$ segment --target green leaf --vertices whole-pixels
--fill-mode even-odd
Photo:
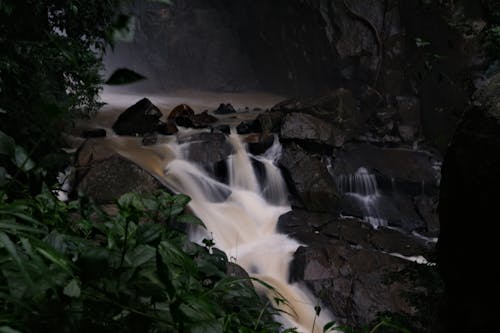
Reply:
[[[6,232],[10,232],[27,231],[27,232],[45,234],[45,232],[36,228],[28,227],[18,223],[16,223],[14,219],[8,219],[6,220],[0,220],[0,229],[2,229]]]
[[[11,162],[15,163],[13,164],[22,170],[26,172],[31,170],[35,167],[35,163],[30,159],[25,150],[21,147],[16,145],[14,149],[14,155]]]
[[[332,321],[330,322],[325,325],[324,324],[323,331],[324,333],[328,333],[327,332],[335,327],[336,323],[335,321]]]
[[[179,194],[180,195],[176,195],[173,197],[173,201],[171,206],[171,210],[170,212],[171,216],[176,216],[183,212],[185,208],[186,205],[190,202],[191,198],[187,195]]]
[[[176,217],[176,221],[182,223],[195,225],[199,225],[205,227],[204,223],[198,218],[195,216],[188,214],[184,214]]]
[[[0,154],[9,155],[7,156],[12,156],[12,155],[14,151],[15,143],[13,139],[2,131],[0,131]]]
[[[66,295],[73,298],[77,298],[80,297],[81,292],[80,288],[76,279],[73,279],[64,287],[63,292]]]
[[[5,186],[7,182],[8,174],[5,168],[0,166],[0,187],[1,187]]]
[[[0,326],[0,333],[21,333],[21,332],[12,328],[8,326]]]
[[[155,257],[155,250],[153,247],[145,245],[140,245],[132,251],[130,251],[127,255],[127,259],[129,260],[132,267],[137,267],[151,260]]]
[[[16,263],[29,286],[33,288],[34,284],[30,276],[27,271],[23,261],[21,259],[18,253],[14,244],[10,239],[4,232],[0,232],[0,244],[3,244],[7,251],[15,262]]]
[[[105,83],[105,84],[112,85],[121,85],[128,84],[140,81],[146,79],[146,77],[131,70],[126,68],[120,68],[115,71]]]

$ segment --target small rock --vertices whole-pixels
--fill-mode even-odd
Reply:
[[[160,123],[160,124],[157,129],[158,133],[162,134],[163,135],[172,135],[177,133],[178,131],[175,121],[171,120],[167,120],[167,122],[165,123]]]
[[[115,122],[112,127],[116,134],[121,135],[143,135],[147,133],[154,132],[159,124],[162,113],[149,99],[144,98],[121,113]]]
[[[158,139],[158,137],[157,133],[149,133],[145,134],[142,140],[142,144],[145,146],[153,145],[157,143]]]
[[[222,133],[228,135],[230,134],[230,126],[225,124],[221,125],[219,125],[212,128],[211,131],[213,133]]]
[[[236,111],[232,105],[228,103],[226,104],[221,103],[219,106],[214,112],[216,114],[222,115],[223,114],[227,114],[236,113]]]
[[[246,121],[242,121],[236,128],[238,134],[248,134],[254,132],[253,123],[253,122]]]

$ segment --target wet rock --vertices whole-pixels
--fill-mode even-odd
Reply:
[[[423,191],[429,192],[431,194],[436,192],[439,173],[435,168],[435,163],[439,162],[440,157],[427,152],[404,149],[399,149],[381,148],[366,144],[346,146],[344,151],[338,153],[334,165],[333,174],[336,176],[344,174],[354,174],[359,168],[363,167],[368,169],[370,173],[374,173],[377,177],[377,181],[381,180],[379,186],[386,186],[389,191],[394,185],[400,190],[416,196]]]
[[[248,134],[254,132],[254,129],[253,122],[247,121],[242,121],[241,123],[237,125],[236,130],[238,134]]]
[[[216,114],[220,115],[236,113],[236,111],[233,106],[229,103],[225,104],[221,103],[218,108],[214,111],[214,114]]]
[[[273,144],[275,139],[274,135],[260,133],[262,134],[254,134],[246,137],[245,140],[247,144],[248,150],[251,154],[256,155],[260,155],[266,152]]]
[[[213,127],[212,126],[211,132],[214,133],[222,133],[228,135],[230,134],[230,126],[228,125],[222,124],[224,125],[220,125]]]
[[[193,117],[177,116],[179,117],[175,117],[174,120],[176,124],[177,125],[182,127],[191,128],[195,127],[195,124],[192,118]]]
[[[341,130],[338,129],[325,121],[308,114],[297,112],[287,113],[283,119],[281,127],[280,136],[282,140],[303,140],[325,145],[340,147],[344,142],[344,136]]]
[[[398,127],[398,131],[399,135],[403,141],[403,142],[407,143],[411,143],[415,140],[416,136],[416,132],[414,127],[413,126],[405,125],[399,125]]]
[[[168,119],[170,120],[174,120],[179,117],[183,117],[190,118],[194,116],[195,114],[193,110],[189,105],[185,104],[180,104],[173,108],[171,112],[169,114],[167,118]]]
[[[336,315],[338,319],[350,325],[361,326],[374,320],[378,312],[391,312],[406,315],[413,315],[413,309],[402,296],[402,292],[411,290],[409,286],[399,282],[387,280],[388,274],[396,274],[405,268],[409,263],[395,257],[380,252],[354,248],[344,241],[332,241],[326,246],[318,246],[300,247],[295,254],[291,267],[291,281],[304,281]]]
[[[335,184],[321,158],[321,157],[307,152],[295,144],[284,145],[283,153],[279,161],[280,165],[284,171],[286,180],[291,193],[310,211],[337,212],[340,195]]]
[[[403,232],[383,227],[374,230],[368,223],[354,218],[343,219],[331,214],[311,212],[299,209],[294,209],[279,218],[277,226],[279,232],[284,233],[298,240],[302,243],[309,246],[317,246],[324,244],[324,240],[332,240],[332,239],[344,241],[353,246],[359,248],[376,251],[381,251],[387,253],[397,253],[406,256],[423,256],[429,259],[434,249],[434,244],[426,241],[422,239]],[[316,239],[311,243],[312,237],[322,237],[323,241],[318,243]]]
[[[430,197],[423,195],[421,195],[414,198],[416,210],[418,214],[422,217],[422,219],[425,223],[427,235],[434,237],[438,237],[440,227],[439,222],[439,217],[437,211],[438,198]]]
[[[203,111],[203,112],[199,114],[195,114],[193,117],[193,121],[199,125],[197,126],[204,126],[204,127],[208,126],[208,125],[218,121],[218,117],[217,119],[215,116],[208,114],[208,111]]]
[[[112,127],[116,134],[121,135],[143,135],[146,133],[154,132],[160,123],[159,119],[161,118],[162,114],[158,108],[147,98],[144,98],[121,113],[115,122]]]
[[[500,180],[500,75],[496,75],[482,88],[476,92],[471,104],[465,111],[446,153],[443,164],[439,203],[439,216],[441,227],[438,245],[438,261],[444,282],[447,297],[446,312],[447,331],[485,331],[497,324],[499,306],[495,305],[500,295],[500,273],[496,266],[487,261],[478,261],[478,258],[490,257],[498,252],[498,195]]]
[[[256,119],[254,123],[255,130],[256,132],[269,133],[273,132],[276,133],[280,131],[283,115],[284,117],[284,112],[280,111],[270,111],[259,115]]]
[[[82,137],[85,138],[95,138],[106,137],[106,130],[104,129],[89,129],[91,130],[86,130],[82,132]]]
[[[162,134],[163,135],[172,135],[178,133],[178,129],[174,120],[167,120],[167,122],[165,123],[161,122],[157,129],[158,133]]]
[[[179,138],[179,144],[189,143],[186,147],[186,156],[188,160],[199,163],[206,164],[213,164],[226,159],[234,151],[231,145],[227,140],[226,136],[221,133],[209,133],[205,132],[192,135],[187,137]]]
[[[149,133],[145,134],[142,140],[142,144],[145,146],[153,145],[157,143],[158,139],[158,137],[157,133]]]
[[[163,187],[154,177],[132,162],[122,157],[111,150],[102,146],[97,142],[89,139],[79,150],[77,157],[77,182],[76,190],[84,193],[93,199],[97,204],[113,203],[122,195],[129,192],[148,193]]]

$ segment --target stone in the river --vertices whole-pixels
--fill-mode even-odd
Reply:
[[[212,127],[211,132],[216,133],[222,133],[228,135],[230,134],[230,126],[225,124],[221,124],[223,125],[217,125],[219,126]]]
[[[193,110],[189,105],[185,104],[180,104],[173,108],[171,112],[169,114],[167,118],[168,119],[174,119],[178,117],[187,117],[189,118],[195,115],[194,111]]]
[[[159,124],[162,113],[149,99],[144,98],[130,107],[120,114],[118,118],[112,126],[113,130],[119,135],[143,135],[146,133],[154,132]]]
[[[245,138],[245,142],[247,143],[249,152],[254,155],[258,155],[262,154],[268,150],[273,144],[275,139],[273,134],[267,134],[261,133],[259,134],[254,134],[250,135]]]
[[[254,132],[253,122],[246,121],[242,121],[241,123],[237,125],[236,130],[238,134],[248,134]]]
[[[216,114],[220,115],[227,114],[236,113],[236,111],[233,106],[230,103],[224,104],[223,103],[219,105],[219,107],[213,112]]]
[[[93,199],[97,204],[111,203],[115,202],[121,195],[130,192],[148,193],[163,187],[155,178],[134,163],[122,157],[111,150],[99,144],[99,142],[91,139],[86,141],[79,149],[77,157],[76,167],[77,171],[77,183],[76,190],[84,193]]]
[[[358,326],[364,325],[375,319],[378,312],[391,312],[406,315],[414,315],[414,308],[409,305],[403,294],[412,290],[410,286],[398,281],[389,281],[388,274],[401,272],[409,263],[403,260],[381,252],[353,248],[345,241],[331,241],[328,245],[303,247],[298,249],[291,264],[291,281],[304,281],[323,302],[329,307],[339,320],[344,321],[348,324]]]
[[[178,129],[174,120],[167,120],[166,124],[165,122],[164,124],[163,122],[159,124],[157,129],[158,133],[162,134],[163,135],[172,135],[177,133],[178,131]]]
[[[145,146],[153,145],[157,143],[158,139],[158,134],[156,133],[149,133],[145,134],[142,140],[142,144]]]
[[[300,203],[309,210],[323,212],[338,212],[340,195],[334,182],[320,156],[309,153],[297,145],[293,143],[284,145],[282,155],[279,161],[281,167],[285,173],[285,179],[293,196],[297,198]]]
[[[342,146],[344,140],[344,136],[341,130],[333,126],[329,123],[323,120],[308,114],[299,112],[292,112],[285,115],[282,122],[280,136],[284,140],[303,140],[320,144],[338,147]]]

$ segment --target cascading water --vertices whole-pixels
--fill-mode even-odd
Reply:
[[[118,143],[114,147],[119,153],[132,160],[153,174],[163,183],[173,191],[189,195],[192,199],[188,207],[206,224],[207,229],[197,228],[191,231],[190,236],[193,241],[201,243],[204,238],[214,239],[215,246],[226,252],[227,256],[245,269],[252,276],[262,280],[274,287],[286,300],[288,304],[274,304],[285,313],[280,319],[286,326],[295,327],[304,332],[322,332],[323,326],[331,320],[331,316],[324,310],[318,318],[314,307],[319,304],[306,290],[297,284],[288,284],[289,265],[297,248],[300,244],[287,236],[276,232],[276,226],[279,216],[290,210],[287,200],[287,193],[285,184],[279,170],[274,164],[282,151],[277,137],[272,147],[263,155],[258,157],[249,155],[239,135],[231,134],[229,140],[233,147],[234,152],[228,160],[229,181],[227,185],[218,181],[205,172],[201,166],[187,160],[183,152],[190,147],[185,143],[181,150],[177,143],[171,142],[138,150],[119,142],[120,138],[114,138]],[[265,180],[260,183],[251,161],[262,163]],[[275,296],[271,290],[264,290],[272,302]],[[147,157],[150,152],[154,157]]]
[[[363,214],[363,220],[371,224],[375,228],[387,225],[387,220],[381,218],[378,207],[378,203],[380,196],[375,176],[369,173],[366,168],[360,167],[354,174],[344,175],[340,175],[336,177],[336,182],[339,189],[346,196],[354,201],[360,207]]]

